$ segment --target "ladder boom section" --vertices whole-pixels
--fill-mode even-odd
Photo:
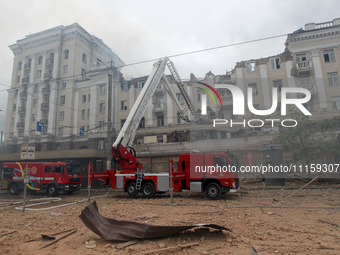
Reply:
[[[168,58],[163,58],[154,64],[153,69],[146,82],[142,90],[138,96],[124,124],[119,133],[117,138],[112,146],[114,147],[118,145],[119,143],[125,147],[132,145],[137,129],[150,100],[156,89],[163,75]]]
[[[191,101],[189,96],[186,91],[179,75],[173,63],[169,60],[167,63],[167,65],[171,73],[174,78],[179,89],[191,113],[192,114],[195,121],[199,120],[199,117]]]
[[[178,113],[179,113],[181,118],[188,122],[190,122],[190,121],[186,115],[184,110],[180,103],[179,102],[176,96],[171,88],[171,86],[165,74],[163,74],[161,81],[161,82],[165,89],[168,93],[170,98],[173,102],[176,108]]]

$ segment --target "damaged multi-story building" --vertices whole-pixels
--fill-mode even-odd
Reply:
[[[85,166],[89,161],[96,161],[98,170],[104,170],[107,166],[108,146],[116,137],[145,82],[148,76],[125,80],[120,71],[124,64],[112,50],[99,39],[89,34],[77,24],[62,26],[30,35],[10,47],[14,54],[12,84],[9,93],[5,138],[1,150],[0,160],[19,160],[20,145],[25,143],[36,144],[36,160],[77,160]],[[282,88],[302,87],[310,90],[311,98],[305,106],[315,119],[328,118],[339,115],[340,107],[339,71],[340,67],[340,18],[328,22],[306,24],[304,29],[300,29],[288,35],[283,53],[259,59],[252,59],[238,62],[232,71],[222,74],[207,73],[204,78],[197,78],[192,74],[189,80],[183,82],[195,109],[201,113],[203,91],[199,82],[207,84],[215,88],[217,84],[227,84],[236,86],[246,95],[250,87],[254,109],[269,109],[272,105],[274,90],[278,98],[276,110],[270,115],[271,119],[282,119],[281,98]],[[264,155],[258,148],[271,142],[279,126],[270,122],[264,122],[267,117],[257,116],[247,109],[244,115],[233,115],[233,96],[227,89],[216,89],[223,104],[208,97],[207,113],[199,123],[187,123],[180,117],[163,87],[159,85],[154,94],[139,125],[135,140],[136,155],[143,163],[144,169],[150,171],[167,171],[170,158],[176,161],[180,153],[198,151],[232,151],[237,154],[240,164],[249,164],[247,157],[252,152],[252,164],[262,164]],[[183,96],[177,88],[172,77],[168,76],[179,102],[186,108]],[[212,119],[229,120],[229,125],[212,125]],[[244,125],[251,119],[263,121],[264,125]],[[37,122],[43,123],[44,129],[38,131]],[[235,125],[230,126],[230,121],[234,121]]]

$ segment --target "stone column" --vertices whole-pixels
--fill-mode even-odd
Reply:
[[[59,113],[57,112],[58,110],[58,85],[57,81],[53,81],[51,84],[50,89],[49,109],[48,120],[48,131],[47,129],[48,134],[56,135],[56,127],[57,123],[56,119]]]
[[[166,100],[167,110],[166,108],[167,114],[167,124],[171,124],[176,123],[177,119],[177,114],[176,116],[176,120],[174,120],[173,113],[173,103],[169,95],[169,93],[166,93]]]
[[[96,123],[97,109],[97,87],[96,85],[92,85],[90,91],[91,95],[90,110],[90,114],[89,127],[91,130],[96,127]]]
[[[319,55],[319,49],[316,49],[311,51],[313,65],[315,76],[316,86],[317,90],[317,94],[319,101],[319,106],[321,110],[323,109],[327,109],[327,100],[326,96],[324,80],[323,79],[322,72],[321,63]]]
[[[70,95],[73,97],[73,104],[74,102],[73,109],[73,135],[76,135],[78,131],[78,121],[79,105],[79,90],[75,91],[74,95]],[[91,103],[92,101],[92,94],[91,96]]]
[[[271,106],[272,101],[270,97],[270,91],[269,87],[268,78],[266,67],[266,65],[260,65],[260,71],[262,86],[262,90],[263,96],[262,94],[264,101],[264,109],[269,109]],[[259,91],[259,86],[257,87],[258,91]]]
[[[35,69],[35,60],[36,56],[33,55],[31,58],[31,63],[30,76],[29,83],[33,84],[36,76]]]
[[[27,94],[26,111],[25,119],[25,123],[24,134],[25,136],[29,136],[30,129],[32,122],[31,117],[32,111],[31,107],[32,103],[32,95],[34,91],[34,85],[30,84],[28,85]],[[32,76],[31,77],[32,79]]]

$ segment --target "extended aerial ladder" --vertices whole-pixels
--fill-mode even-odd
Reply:
[[[192,174],[192,169],[196,169],[196,166],[203,166],[209,164],[220,164],[224,166],[231,165],[228,152],[214,153],[195,153],[193,156],[189,153],[179,154],[178,170],[174,172],[173,161],[169,161],[169,172],[161,173],[143,173],[142,168],[142,164],[137,160],[135,151],[131,146],[141,119],[157,87],[162,84],[174,103],[178,112],[183,119],[189,121],[198,120],[198,117],[187,93],[173,64],[165,57],[155,63],[153,69],[129,114],[117,138],[111,147],[112,157],[118,164],[118,171],[109,169],[102,173],[92,173],[89,166],[89,179],[102,179],[104,185],[110,186],[113,189],[122,189],[129,194],[130,197],[135,197],[141,192],[145,198],[151,198],[155,196],[157,192],[166,192],[171,188],[175,193],[185,189],[195,192],[206,192],[209,199],[218,199],[220,195],[238,187],[237,180],[237,176],[232,172],[216,176],[215,174],[202,173]],[[187,117],[172,89],[170,82],[164,72],[167,65],[176,82],[191,113],[191,118]]]
[[[182,83],[179,75],[173,63],[166,57],[161,59],[154,64],[153,69],[146,82],[142,90],[138,96],[124,124],[111,148],[113,159],[119,164],[119,168],[125,173],[136,173],[136,189],[140,191],[143,173],[142,172],[142,164],[137,160],[135,151],[131,146],[135,137],[136,132],[148,104],[157,87],[160,83],[164,86],[170,97],[174,103],[176,108],[182,119],[190,121],[174,93],[168,80],[164,72],[167,65],[178,86],[178,87],[193,117],[193,120],[197,120],[198,116]]]

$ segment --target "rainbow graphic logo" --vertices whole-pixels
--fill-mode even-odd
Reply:
[[[198,87],[198,89],[200,89],[206,93],[201,95],[201,113],[202,115],[206,115],[207,111],[207,99],[206,95],[208,94],[213,100],[216,106],[217,104],[217,103],[212,93],[208,90],[204,88]],[[196,82],[198,83],[205,86],[213,92],[217,97],[222,107],[222,101],[219,95],[215,89],[211,86],[205,83],[200,82]]]

